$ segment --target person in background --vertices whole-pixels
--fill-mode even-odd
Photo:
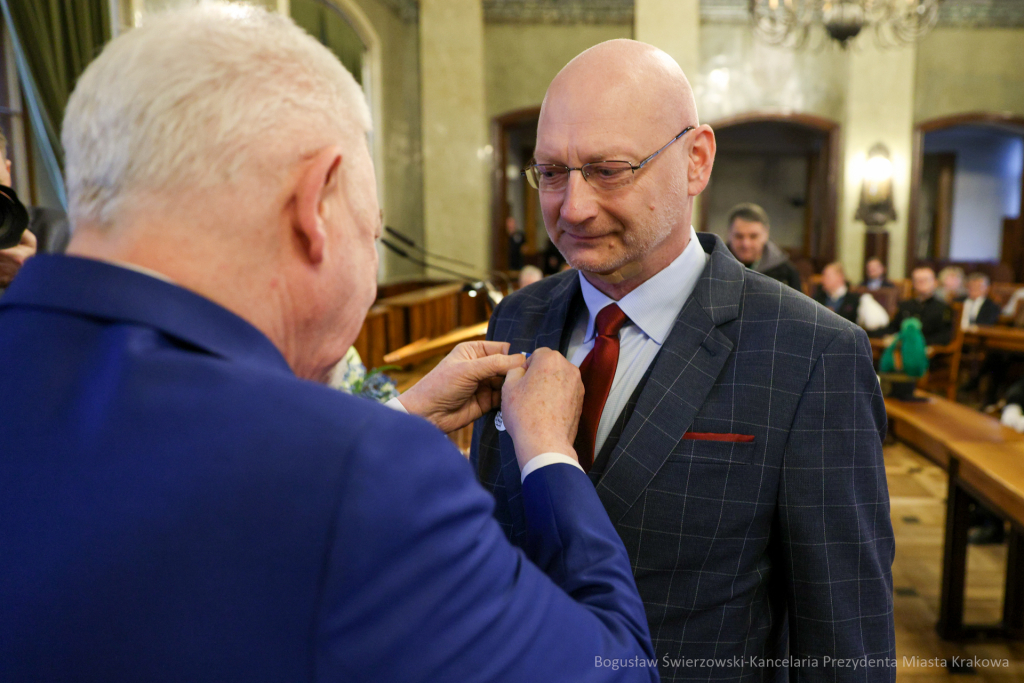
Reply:
[[[865,265],[865,278],[862,286],[871,291],[875,291],[884,287],[891,287],[895,286],[893,282],[888,279],[886,267],[880,258],[876,256],[868,259]]]
[[[948,304],[936,296],[937,283],[934,271],[929,266],[919,266],[912,271],[914,298],[900,302],[899,307],[887,330],[891,334],[899,333],[903,320],[909,317],[919,318],[922,324],[922,333],[928,345],[941,345],[948,344],[952,337],[953,328],[952,311]]]
[[[769,238],[770,229],[769,218],[763,208],[754,203],[745,203],[733,207],[728,214],[729,236],[728,246],[737,259],[747,267],[764,274],[801,292],[801,277],[786,253]]]
[[[532,265],[528,265],[521,268],[518,278],[518,289],[522,289],[530,285],[543,279],[544,275],[540,268]]]
[[[821,284],[813,299],[848,320],[869,331],[885,328],[891,320],[884,307],[868,293],[854,293],[849,290],[843,266],[837,261],[825,266],[821,274]]]
[[[65,251],[70,234],[65,214],[61,211],[43,207],[26,207],[29,215],[29,226],[22,235],[20,243],[14,247],[0,251],[0,296],[28,258],[39,252],[59,253]],[[4,134],[0,131],[0,184],[12,188],[12,163],[7,154],[8,142]]]
[[[506,231],[508,235],[508,254],[509,270],[520,270],[522,267],[522,246],[525,240],[525,235],[523,231],[518,228],[515,217],[509,215],[506,219]]]
[[[987,296],[990,288],[990,280],[988,276],[982,273],[972,273],[967,279],[967,297],[964,301],[963,310],[961,318],[961,326],[964,330],[973,325],[994,325],[998,323],[1001,312],[1000,307]]]
[[[967,295],[967,291],[964,285],[964,272],[962,268],[954,266],[947,266],[940,271],[938,275],[938,288],[936,289],[935,296],[948,304],[963,301]]]
[[[1002,310],[1002,316],[1010,318],[1017,318],[1019,313],[1024,311],[1024,287],[1016,289]]]

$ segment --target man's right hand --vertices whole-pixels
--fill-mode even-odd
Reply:
[[[514,442],[517,458],[521,469],[533,458],[544,453],[553,452],[579,459],[573,447],[583,403],[584,390],[579,370],[559,353],[546,348],[538,348],[529,358],[526,366],[508,371],[502,390],[501,406],[503,422]]]

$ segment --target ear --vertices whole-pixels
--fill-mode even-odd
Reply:
[[[704,124],[695,129],[689,153],[688,182],[688,195],[693,196],[700,194],[708,184],[716,153],[716,143],[714,134],[710,126]]]
[[[320,150],[302,162],[295,190],[295,209],[292,228],[304,253],[311,264],[319,264],[323,259],[327,235],[325,223],[325,216],[327,212],[327,201],[340,191],[338,179],[342,156],[340,147],[332,146]]]

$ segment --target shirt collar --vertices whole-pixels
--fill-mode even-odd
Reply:
[[[596,315],[607,305],[615,303],[642,332],[660,345],[664,343],[679,313],[694,289],[709,258],[701,246],[695,230],[691,226],[689,243],[682,253],[667,266],[617,302],[598,290],[580,272],[579,277],[583,296],[587,306],[589,317],[584,343],[591,341],[595,334],[594,327]]]
[[[835,301],[843,298],[847,294],[848,288],[844,286],[837,290],[835,294],[829,297],[829,299]]]

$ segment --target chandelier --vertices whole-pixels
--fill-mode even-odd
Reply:
[[[934,27],[938,17],[939,0],[749,0],[750,13],[755,34],[768,43],[795,48],[804,47],[819,27],[833,40],[845,48],[865,27],[873,27],[880,46],[891,47],[913,43]]]

